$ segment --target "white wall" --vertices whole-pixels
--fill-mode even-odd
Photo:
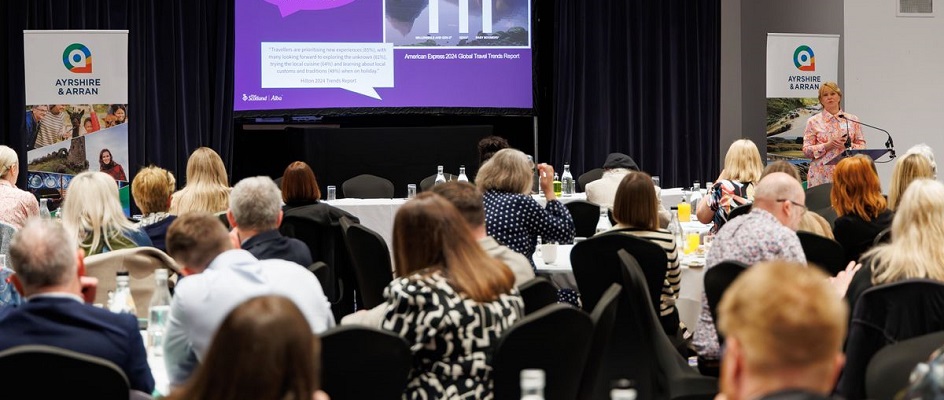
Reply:
[[[914,144],[926,143],[934,149],[940,170],[944,164],[944,133],[941,128],[944,120],[944,11],[940,2],[936,2],[937,17],[931,18],[896,17],[896,0],[844,0],[845,84],[843,91],[844,109],[858,116],[861,121],[885,128],[893,135],[897,151],[902,154]],[[884,133],[863,127],[869,147],[883,147],[885,139]],[[877,165],[883,188],[887,190],[893,163]],[[939,173],[939,180],[944,174]]]

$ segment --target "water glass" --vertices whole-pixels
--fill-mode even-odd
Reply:
[[[407,189],[407,199],[411,199],[415,197],[417,193],[417,189],[416,184],[408,184]]]
[[[558,244],[554,243],[547,243],[541,245],[541,256],[545,264],[554,264],[556,261],[558,253]]]
[[[684,254],[690,254],[697,251],[700,243],[700,234],[695,232],[687,234],[687,242],[684,249]]]
[[[683,202],[678,204],[677,209],[678,207],[678,216],[679,222],[683,223],[691,221],[691,206],[688,202]]]
[[[330,185],[328,186],[327,187],[327,200],[330,201],[336,200],[336,186]]]

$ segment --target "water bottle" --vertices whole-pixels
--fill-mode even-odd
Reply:
[[[553,179],[553,188],[556,196],[559,197],[562,195],[562,183],[557,173],[555,172]]]
[[[520,374],[521,400],[544,400],[545,376],[545,371],[538,369],[523,369]]]
[[[637,397],[637,392],[632,381],[628,379],[620,379],[611,384],[610,399],[613,400],[635,400]]]
[[[135,304],[130,289],[130,278],[127,271],[120,271],[116,273],[116,289],[109,302],[109,310],[116,313],[129,313],[133,315],[137,313]]]
[[[39,214],[42,219],[49,219],[51,218],[51,214],[48,205],[48,199],[44,198],[42,198],[41,200],[40,198],[39,210]]]
[[[443,166],[438,164],[437,169],[437,174],[434,182],[434,186],[439,184],[446,183],[446,179],[443,172]]]
[[[678,218],[677,212],[673,212],[670,222],[667,229],[672,233],[675,238],[676,246],[681,246],[680,249],[684,246],[684,233]],[[674,206],[673,209],[677,209]]]
[[[575,182],[573,177],[570,171],[570,164],[564,164],[564,170],[561,176],[562,185],[563,189],[563,196],[568,197],[572,196],[575,192]]]
[[[532,156],[528,155],[529,164],[532,166],[532,187],[531,194],[541,194],[540,175],[537,169]]]
[[[155,273],[156,287],[151,299],[149,307],[148,331],[149,346],[154,356],[163,356],[163,345],[168,317],[170,312],[170,305],[171,299],[168,287],[168,269],[156,269]]]
[[[457,180],[460,182],[469,182],[469,180],[466,174],[466,170],[464,165],[461,165],[459,169],[459,174]]]
[[[691,193],[690,203],[692,207],[693,213],[697,208],[698,204],[701,200],[703,196],[700,191],[701,190],[700,181],[695,181],[692,188],[692,195]]]
[[[603,232],[609,230],[612,226],[609,219],[608,214],[608,209],[605,207],[600,207],[600,216],[595,231],[597,233]]]

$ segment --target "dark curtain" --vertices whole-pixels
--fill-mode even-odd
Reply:
[[[6,14],[6,26],[0,38],[0,54],[6,55],[7,63],[0,63],[0,72],[7,78],[0,81],[0,112],[4,113],[6,123],[0,135],[0,141],[16,149],[24,166],[26,160],[24,92],[23,30],[93,30],[108,29],[129,31],[129,93],[128,102],[130,177],[141,167],[152,164],[171,170],[178,176],[178,186],[183,186],[187,156],[200,145],[210,147],[220,153],[229,170],[232,163],[233,121],[232,105],[233,51],[233,0],[38,0],[20,1],[5,1],[0,7]],[[26,174],[24,170],[20,177],[23,188]]]
[[[633,157],[644,171],[660,176],[665,187],[690,186],[693,180],[713,180],[718,175],[720,56],[720,1],[656,0],[559,0],[557,4],[554,85],[554,116],[551,158],[556,166],[569,160],[576,174],[601,166],[608,152],[623,152]]]

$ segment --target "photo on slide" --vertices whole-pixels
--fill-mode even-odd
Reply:
[[[470,47],[530,47],[530,0],[384,0],[385,41],[399,47],[438,47],[447,46]]]
[[[802,150],[805,129],[807,120],[823,109],[817,98],[767,98],[767,122],[766,126],[767,140],[767,163],[780,160],[785,160],[796,166],[800,175],[805,181],[809,166],[809,158],[805,156]]]

